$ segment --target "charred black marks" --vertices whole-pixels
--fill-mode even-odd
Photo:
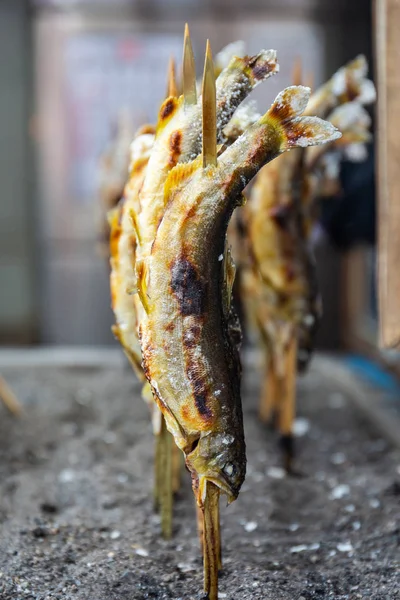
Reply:
[[[172,96],[165,101],[161,107],[160,112],[160,120],[165,120],[169,118],[173,113],[176,105],[176,101]]]
[[[207,405],[207,398],[205,394],[199,393],[194,392],[194,394],[195,404],[199,414],[203,417],[208,419],[212,417],[212,412],[208,406]]]
[[[258,63],[252,68],[254,78],[257,80],[262,80],[271,72],[272,68],[271,64],[267,61],[262,62]]]
[[[206,288],[207,284],[204,280],[198,273],[195,266],[183,255],[172,263],[171,270],[171,281],[170,285],[173,293],[178,301],[180,311],[183,316],[200,316],[205,312]]]
[[[187,345],[187,341],[184,340],[185,345],[187,350],[186,355],[186,373],[192,388],[195,405],[199,416],[205,420],[209,420],[214,416],[208,404],[208,390],[207,379],[198,362],[192,353],[192,347]],[[200,330],[200,326],[195,326],[189,329],[189,335],[187,332],[186,337],[191,338],[193,335],[193,342],[192,346],[195,347],[199,342]],[[194,330],[194,327],[198,329],[198,331]]]
[[[176,165],[180,156],[181,152],[181,148],[182,136],[181,132],[178,130],[172,133],[169,140],[169,151],[170,149],[169,165],[172,167]]]

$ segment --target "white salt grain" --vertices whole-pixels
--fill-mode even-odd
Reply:
[[[246,532],[252,532],[256,530],[258,526],[258,523],[254,521],[249,521],[244,524],[244,528]]]
[[[267,469],[266,474],[270,477],[274,479],[282,479],[284,478],[286,473],[284,469],[280,467],[276,467],[272,466]]]
[[[310,428],[310,423],[308,419],[304,418],[296,418],[293,424],[293,435],[296,437],[302,437],[307,434]]]
[[[337,546],[337,550],[341,552],[352,552],[354,549],[350,541],[346,541],[348,542],[338,543]]]
[[[59,473],[58,480],[63,483],[66,483],[71,482],[75,479],[76,475],[74,470],[70,469],[64,469]]]
[[[332,490],[330,497],[332,499],[341,499],[346,496],[349,495],[350,491],[350,487],[346,484],[342,484],[337,486]]]

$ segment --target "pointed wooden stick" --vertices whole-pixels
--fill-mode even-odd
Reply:
[[[171,56],[168,64],[167,87],[167,91],[166,96],[167,98],[171,96],[176,97],[178,96],[178,88],[176,78],[175,59]]]
[[[292,74],[292,85],[302,85],[302,60],[300,56],[297,56],[294,63]]]
[[[297,341],[296,334],[293,333],[286,352],[285,371],[285,384],[283,387],[283,393],[279,408],[279,429],[281,437],[281,442],[284,454],[284,462],[286,470],[290,472],[292,468],[293,450],[293,436],[292,438],[293,423],[295,416],[296,390],[297,360]]]
[[[220,559],[220,536],[219,513],[219,488],[209,481],[206,483],[206,495],[204,503],[204,590],[208,596],[208,600],[218,600],[218,574]]]
[[[155,510],[159,510],[161,517],[161,525],[163,537],[168,540],[172,535],[172,517],[173,501],[172,478],[172,449],[173,439],[166,427],[164,416],[162,418],[160,431],[156,437],[155,462],[155,477],[154,500]]]
[[[1,375],[0,378],[0,397],[7,408],[14,416],[20,416],[23,411],[22,407],[14,393],[8,385],[5,380]]]
[[[202,509],[198,505],[196,501],[196,507],[197,527],[198,535],[201,553],[204,557],[204,513]]]
[[[172,519],[173,501],[172,478],[172,449],[173,439],[171,434],[167,429],[164,420],[164,429],[163,433],[164,437],[164,453],[162,459],[163,471],[161,475],[163,482],[161,505],[161,524],[163,536],[166,540],[172,538]]]
[[[314,87],[314,75],[312,72],[308,72],[306,77],[304,85],[307,87],[311,88],[312,91]]]
[[[189,105],[196,104],[197,100],[196,83],[196,73],[194,57],[188,24],[186,22],[184,36],[183,59],[182,77],[183,81],[183,88],[184,102],[186,106]]]
[[[274,362],[271,356],[267,356],[266,365],[263,376],[263,381],[260,400],[259,411],[259,416],[261,421],[267,424],[274,425],[274,417],[278,407],[280,390],[280,380],[277,374],[274,366]]]
[[[203,167],[217,164],[217,144],[216,121],[216,94],[215,75],[214,68],[209,40],[207,42],[202,86],[202,136]]]
[[[162,482],[162,463],[163,445],[163,441],[162,430],[164,417],[162,415],[161,420],[161,427],[160,432],[155,435],[155,439],[154,466],[154,488],[153,492],[154,504],[154,509],[157,513],[161,508]]]
[[[181,475],[183,463],[183,456],[181,450],[177,447],[175,443],[173,443],[172,448],[172,485],[173,493],[177,493],[179,491],[181,482]]]

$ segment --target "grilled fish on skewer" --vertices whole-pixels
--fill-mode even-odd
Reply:
[[[262,165],[290,148],[334,139],[340,135],[333,126],[317,119],[299,117],[308,101],[308,89],[296,86],[283,91],[266,114],[218,157],[218,165],[202,169],[202,156],[186,165],[178,165],[171,171],[165,186],[165,211],[157,230],[148,259],[137,271],[144,307],[139,319],[139,327],[144,369],[178,446],[187,454],[187,464],[193,473],[199,502],[202,502],[205,479],[213,480],[232,501],[237,495],[243,473],[235,469],[236,473],[222,474],[228,450],[236,463],[235,456],[240,457],[240,445],[225,439],[226,452],[221,452],[221,433],[230,428],[237,429],[240,419],[235,386],[231,384],[232,370],[230,353],[226,354],[225,320],[215,306],[215,299],[221,296],[222,268],[218,257],[224,254],[226,226],[233,210],[241,201],[240,193]],[[224,411],[224,404],[231,407],[230,413]]]
[[[103,256],[109,258],[109,236],[110,232],[109,223],[107,219],[107,213],[117,205],[123,194],[125,184],[128,177],[130,157],[130,146],[133,136],[132,124],[129,116],[125,111],[121,111],[118,119],[116,135],[111,144],[105,150],[100,159],[99,172],[99,193],[100,205],[97,206],[98,213],[97,217],[99,233],[98,249]]]
[[[294,412],[294,386],[284,383],[294,381],[294,374],[287,371],[289,363],[295,369],[296,362],[290,359],[293,347],[297,347],[297,366],[300,371],[306,367],[312,354],[314,338],[321,311],[314,261],[310,248],[311,231],[317,217],[316,197],[328,189],[332,189],[335,177],[337,177],[341,153],[354,144],[359,153],[369,136],[370,119],[361,104],[374,97],[373,83],[366,79],[366,63],[363,57],[359,58],[343,68],[311,98],[305,114],[313,111],[323,117],[333,108],[327,118],[342,131],[342,137],[326,145],[298,150],[275,161],[261,171],[252,189],[250,202],[245,206],[243,219],[247,230],[248,258],[249,265],[243,272],[243,298],[253,297],[247,304],[247,311],[259,331],[265,352],[264,382],[260,405],[260,415],[263,421],[270,421],[274,411],[278,413],[279,425],[286,450],[285,462],[289,467],[292,452],[291,423]]]
[[[139,191],[143,181],[148,160],[154,140],[154,129],[146,125],[132,143],[130,176],[124,192],[123,199],[110,215],[111,235],[110,241],[111,257],[111,273],[110,277],[112,305],[116,320],[113,331],[123,348],[142,386],[142,396],[150,409],[155,437],[155,479],[154,496],[156,508],[159,508],[162,516],[161,523],[164,537],[169,538],[172,532],[172,477],[177,478],[177,474],[172,471],[172,450],[170,436],[163,423],[163,417],[153,399],[153,395],[141,367],[141,353],[137,330],[137,313],[138,307],[137,284],[135,270],[137,238],[137,226],[135,219],[139,206]],[[174,469],[179,468],[179,462]]]
[[[213,88],[213,72],[209,51],[206,58],[202,104],[203,108],[203,155],[185,164],[170,165],[170,137],[178,130],[183,137],[181,147],[185,149],[185,138],[189,139],[191,151],[181,154],[180,161],[196,153],[199,136],[192,115],[195,107],[176,107],[167,102],[161,109],[158,131],[140,197],[139,232],[141,240],[148,239],[138,247],[137,271],[139,294],[143,306],[139,314],[139,330],[144,370],[175,441],[185,454],[197,502],[206,512],[205,522],[206,584],[211,599],[216,598],[216,554],[208,556],[210,531],[218,531],[215,498],[216,488],[226,494],[229,502],[237,497],[245,472],[245,453],[236,350],[232,343],[228,328],[233,271],[226,256],[226,230],[233,209],[242,202],[241,192],[261,166],[288,149],[334,139],[340,135],[333,126],[318,119],[300,117],[307,103],[310,90],[300,87],[287,89],[279,95],[270,110],[235,142],[217,155],[217,136],[224,124],[227,101],[218,102],[220,76],[216,83],[216,106]],[[165,185],[159,185],[168,170]],[[168,105],[168,122],[163,123]],[[224,94],[231,88],[224,84]],[[245,60],[235,64],[246,65]]]
[[[163,197],[163,187],[168,172],[179,159],[184,160],[200,150],[201,130],[201,104],[196,102],[194,65],[188,29],[186,27],[183,64],[183,80],[184,96],[179,100],[171,95],[164,104],[161,113],[162,117],[158,126],[156,148],[152,156],[153,178],[143,181],[148,156],[139,160],[137,174],[134,168],[126,189],[127,200],[122,205],[121,212],[115,211],[112,220],[114,225],[111,246],[117,248],[119,252],[113,251],[111,284],[113,293],[113,307],[118,320],[114,331],[124,347],[139,377],[143,377],[138,346],[136,320],[137,314],[142,308],[135,295],[136,285],[135,265],[137,260],[142,261],[152,236],[151,230],[161,217],[163,205],[156,200]],[[227,67],[222,70],[219,79],[219,104],[222,114],[221,127],[225,124],[240,101],[262,80],[277,71],[276,57],[274,51],[265,51],[256,56],[243,59],[232,59]],[[161,460],[162,451],[160,444],[167,432],[159,420],[159,410],[153,410],[155,425],[155,432],[159,434],[156,455]],[[181,130],[168,131],[167,122],[172,105],[176,107],[180,117]],[[168,92],[176,93],[177,86],[173,76],[174,72],[173,64],[170,62]],[[138,221],[144,218],[141,212],[151,216],[153,223],[142,229],[140,234],[138,228]],[[144,386],[145,397],[152,407],[152,401],[148,386]],[[186,155],[181,150],[186,143]],[[139,202],[138,191],[143,186]],[[160,473],[155,479],[160,482]],[[164,476],[165,469],[161,474],[161,480]],[[164,166],[158,171],[159,164]],[[149,198],[149,206],[145,203]],[[124,269],[119,269],[120,263]],[[174,479],[176,485],[176,473]]]

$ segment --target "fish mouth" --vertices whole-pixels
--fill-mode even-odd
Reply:
[[[233,502],[237,498],[238,494],[233,492],[231,487],[221,473],[216,474],[199,475],[198,497],[197,501],[200,506],[203,506],[206,497],[207,489],[207,481],[211,482],[220,489],[223,494],[227,496],[227,501],[228,505]]]

